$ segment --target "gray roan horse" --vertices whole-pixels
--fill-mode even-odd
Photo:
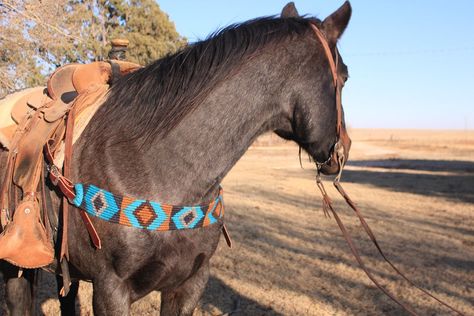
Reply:
[[[351,9],[348,2],[324,20],[299,17],[293,6],[286,6],[279,18],[260,18],[225,28],[206,40],[189,45],[180,51],[118,80],[113,86],[105,103],[94,116],[74,147],[73,166],[73,181],[93,184],[116,194],[178,205],[197,205],[213,200],[218,194],[221,181],[257,137],[271,130],[286,139],[293,140],[316,161],[325,162],[331,157],[336,139],[337,110],[333,76],[322,42],[311,28],[312,23],[324,34],[338,66],[338,79],[347,80],[347,68],[336,51],[336,43],[350,21]],[[215,251],[221,235],[222,219],[204,228],[160,232],[123,226],[96,218],[92,219],[102,241],[102,249],[94,250],[78,212],[70,212],[69,243],[71,274],[73,278],[93,281],[93,308],[96,315],[128,315],[131,303],[156,290],[162,292],[161,315],[192,315],[209,278],[209,260]],[[3,262],[4,277],[7,283],[7,301],[12,314],[27,314],[29,284],[24,277],[18,279],[12,267]],[[339,168],[330,162],[322,171],[327,174],[335,174]],[[349,142],[343,145],[347,156]]]

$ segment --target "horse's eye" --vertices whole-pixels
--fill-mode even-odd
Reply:
[[[343,87],[348,79],[348,75],[343,73],[344,74],[342,74],[338,77],[340,77],[340,82],[342,86]]]

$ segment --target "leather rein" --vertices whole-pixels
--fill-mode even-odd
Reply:
[[[312,29],[322,45],[329,64],[333,79],[333,83],[335,88],[337,116],[336,135],[337,135],[335,144],[328,159],[324,162],[316,162],[317,172],[316,179],[316,183],[322,195],[323,201],[323,211],[326,216],[330,216],[331,211],[352,253],[362,269],[372,282],[386,295],[399,305],[411,315],[419,315],[409,306],[401,302],[381,285],[368,270],[364,264],[350,234],[347,230],[334,208],[332,202],[325,188],[321,178],[321,170],[324,165],[327,165],[334,155],[336,155],[339,171],[333,182],[334,186],[344,199],[349,206],[356,214],[363,228],[382,257],[396,273],[411,285],[430,297],[459,315],[464,315],[463,313],[428,292],[414,283],[403,274],[385,255],[376,239],[374,234],[368,225],[360,211],[342,187],[340,183],[343,168],[346,161],[343,145],[340,138],[342,127],[342,104],[341,97],[342,83],[337,71],[338,67],[338,52],[337,47],[333,48],[335,52],[334,57],[326,37],[316,25],[309,23]]]

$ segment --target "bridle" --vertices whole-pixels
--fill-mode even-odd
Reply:
[[[320,41],[324,49],[324,51],[328,60],[333,79],[333,83],[336,91],[336,101],[337,117],[337,121],[336,128],[337,136],[340,136],[340,131],[342,127],[342,113],[341,92],[342,84],[337,72],[339,56],[338,51],[336,46],[335,49],[335,54],[334,58],[325,35],[312,23],[310,25],[316,36]]]
[[[460,315],[464,314],[415,284],[402,273],[385,255],[376,239],[374,234],[370,228],[359,210],[340,184],[342,172],[346,159],[343,145],[341,137],[342,127],[342,103],[341,99],[342,81],[337,72],[338,66],[338,51],[336,46],[334,49],[334,57],[326,37],[323,33],[313,22],[309,24],[322,45],[329,64],[332,75],[336,98],[337,121],[336,126],[336,140],[332,148],[328,159],[323,162],[316,161],[317,172],[316,177],[316,183],[322,195],[323,201],[323,211],[326,216],[330,216],[331,211],[343,235],[353,254],[360,266],[372,282],[385,294],[409,313],[412,315],[418,315],[412,308],[401,302],[386,290],[373,276],[366,268],[351,237],[334,208],[325,188],[321,178],[321,170],[324,166],[328,166],[335,154],[339,169],[337,175],[332,182],[334,186],[357,216],[362,226],[382,257],[390,266],[393,270],[412,286],[424,293],[446,307]]]
[[[334,57],[325,35],[319,29],[315,24],[311,23],[309,24],[322,45],[329,64],[335,90],[337,118],[336,125],[336,139],[334,144],[331,148],[330,154],[327,160],[323,162],[316,161],[317,171],[318,169],[318,175],[323,166],[327,166],[336,154],[339,166],[339,172],[338,177],[340,177],[346,158],[344,154],[344,149],[341,138],[341,133],[343,126],[343,118],[342,99],[341,95],[342,91],[342,80],[338,74],[338,67],[339,55],[337,47],[334,48]]]

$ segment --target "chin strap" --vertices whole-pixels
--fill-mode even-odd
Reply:
[[[337,158],[339,166],[339,172],[333,182],[334,186],[344,199],[349,206],[353,209],[359,219],[362,226],[382,257],[390,266],[395,272],[411,285],[459,315],[464,315],[463,313],[428,292],[415,284],[404,275],[385,255],[376,239],[374,234],[368,225],[360,211],[342,187],[340,181],[345,160],[343,150],[336,149]],[[323,201],[323,210],[325,215],[328,216],[330,211],[333,215],[352,253],[362,269],[373,283],[385,294],[404,309],[411,315],[418,315],[414,310],[397,299],[384,288],[367,269],[363,262],[350,234],[347,230],[334,208],[321,179],[320,171],[321,166],[317,165],[316,183],[322,195]]]

